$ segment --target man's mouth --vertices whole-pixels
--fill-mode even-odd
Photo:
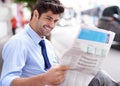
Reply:
[[[46,31],[51,31],[51,28],[46,26],[44,27]]]

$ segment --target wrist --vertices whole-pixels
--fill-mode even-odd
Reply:
[[[46,73],[42,74],[40,74],[41,85],[42,84],[44,86],[48,84],[47,80]]]

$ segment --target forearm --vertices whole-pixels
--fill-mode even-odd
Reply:
[[[68,71],[69,67],[67,66],[63,66],[57,65],[55,66],[54,66],[45,73],[37,75],[32,77],[24,78],[17,78],[12,81],[11,86],[43,86],[47,85],[50,86],[48,85],[53,86],[57,86],[64,81],[65,78],[64,77],[67,69]]]
[[[44,74],[39,74],[41,75],[32,76],[34,77],[24,78],[17,78],[12,81],[11,86],[45,86],[45,81]]]

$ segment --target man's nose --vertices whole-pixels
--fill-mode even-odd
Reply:
[[[55,22],[53,22],[55,21],[51,22],[51,26],[55,26]]]
[[[52,29],[53,28],[55,27],[55,23],[54,22],[50,22],[49,25]]]

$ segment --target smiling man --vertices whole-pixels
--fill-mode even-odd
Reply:
[[[0,82],[0,86],[47,86],[59,86],[64,80],[66,71],[70,69],[69,66],[63,65],[59,65],[57,61],[57,57],[56,56],[53,48],[51,44],[45,37],[49,35],[52,29],[56,26],[56,22],[59,20],[60,16],[64,11],[64,7],[62,5],[59,0],[39,0],[38,4],[37,2],[32,12],[31,19],[30,21],[21,32],[13,36],[5,45],[2,52],[2,56],[4,61],[2,69],[2,72]],[[112,82],[108,77],[100,72],[99,72],[91,82],[89,85],[90,86],[117,86],[116,83]],[[113,84],[109,84],[109,82],[111,83]]]
[[[54,85],[56,86],[64,81],[64,77],[66,70],[70,69],[69,68],[68,66],[63,66],[57,65],[57,58],[54,52],[53,48],[51,44],[45,37],[49,35],[51,31],[55,26],[60,17],[60,15],[64,12],[64,8],[60,2],[59,0],[39,0],[39,2],[37,2],[32,12],[30,23],[25,26],[24,30],[12,37],[5,45],[3,51],[3,55],[2,55],[4,62],[1,77],[1,84],[0,86],[37,86]],[[44,53],[47,52],[47,55]],[[44,45],[44,49],[43,47]]]

